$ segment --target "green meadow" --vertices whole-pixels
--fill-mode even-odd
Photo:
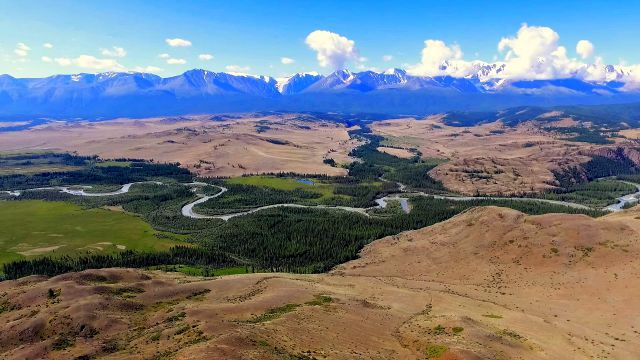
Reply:
[[[257,176],[247,176],[232,178],[227,180],[228,184],[249,185],[263,187],[267,187],[280,190],[285,190],[289,191],[299,189],[321,194],[323,198],[333,196],[335,185],[324,183],[312,178],[313,184],[307,184],[297,181],[300,179],[259,175]]]
[[[34,200],[28,201],[0,201],[0,261],[0,265],[14,260],[44,256],[76,255],[91,253],[111,253],[127,249],[143,251],[148,250],[165,250],[177,244],[184,244],[179,235],[158,232],[140,218],[126,213],[101,209],[84,209],[71,203]]]

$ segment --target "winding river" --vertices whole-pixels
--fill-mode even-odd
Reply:
[[[222,195],[229,190],[225,187],[199,182],[191,182],[182,185],[194,187],[191,190],[197,193],[198,187],[208,185],[218,187],[221,191],[213,195],[198,194],[198,199],[185,205],[181,209],[181,215],[196,219],[220,219],[226,221],[232,218],[247,215],[267,209],[282,207],[332,209],[356,213],[366,216],[371,216],[368,212],[369,210],[386,208],[389,201],[398,201],[404,213],[409,213],[411,209],[408,200],[408,196],[423,196],[456,201],[469,201],[481,199],[500,200],[534,201],[566,206],[581,209],[592,209],[587,206],[575,203],[554,200],[530,198],[479,197],[463,196],[448,196],[428,194],[423,192],[412,192],[406,190],[406,185],[398,183],[400,192],[376,199],[376,206],[365,208],[361,208],[342,206],[318,205],[305,205],[289,203],[268,205],[241,212],[219,215],[208,215],[200,214],[194,211],[195,206]],[[128,193],[132,185],[146,183],[153,183],[161,185],[164,183],[153,181],[137,182],[124,184],[120,189],[110,192],[94,193],[84,191],[92,186],[67,186],[45,187],[23,190],[1,191],[11,196],[19,196],[26,191],[41,190],[57,190],[71,195],[93,197],[110,196]],[[608,206],[602,210],[612,212],[621,211],[627,204],[637,202],[640,197],[640,185],[634,184],[638,191],[618,198],[616,203]],[[398,196],[401,194],[406,196]]]
[[[610,205],[604,208],[604,210],[612,212],[617,212],[623,210],[628,204],[637,203],[640,198],[640,185],[634,183],[626,182],[627,183],[636,186],[638,191],[634,193],[623,196],[618,198],[618,203]]]

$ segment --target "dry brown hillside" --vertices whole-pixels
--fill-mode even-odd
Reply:
[[[326,275],[261,274],[205,279],[126,269],[93,270],[46,279],[35,277],[0,284],[0,357],[11,359],[72,359],[86,354],[86,358],[127,359],[428,359],[632,359],[640,357],[640,287],[637,282],[640,274],[640,208],[595,219],[580,215],[557,215],[528,216],[513,210],[494,207],[475,208],[440,224],[376,241],[363,250],[361,258],[343,265]]]
[[[616,137],[613,145],[600,145],[566,140],[559,134],[545,130],[548,126],[559,127],[576,126],[576,121],[568,119],[554,122],[543,122],[529,121],[516,126],[505,126],[500,121],[469,127],[455,127],[444,124],[441,115],[435,115],[422,120],[410,119],[396,119],[377,122],[370,126],[375,133],[385,137],[385,144],[401,148],[419,150],[424,158],[443,158],[449,160],[429,171],[429,175],[443,183],[447,189],[466,194],[514,194],[526,192],[536,192],[548,190],[558,185],[554,173],[562,169],[576,167],[590,160],[592,156],[597,155],[613,158],[614,150],[622,149],[633,162],[640,164],[640,157],[637,150],[638,141],[634,140],[631,132],[624,132],[630,137]]]
[[[104,158],[134,158],[168,162],[179,162],[191,171],[202,176],[236,176],[244,174],[271,172],[289,172],[346,175],[345,169],[324,164],[322,160],[330,158],[343,165],[353,161],[347,154],[355,147],[359,145],[358,141],[350,138],[347,128],[339,124],[325,121],[300,121],[297,114],[264,116],[246,114],[227,117],[196,116],[172,118],[134,119],[121,119],[97,122],[84,121],[54,122],[23,131],[0,133],[0,151],[19,151],[48,150],[76,152],[83,155],[98,155]]]

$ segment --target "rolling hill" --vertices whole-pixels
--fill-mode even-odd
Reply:
[[[638,262],[640,231],[637,208],[595,219],[582,215],[553,214],[530,216],[508,208],[477,207],[433,226],[381,239],[364,248],[359,259],[341,265],[328,274],[302,275],[272,273],[209,278],[191,278],[180,275],[125,269],[92,270],[49,278],[33,277],[1,283],[0,351],[6,359],[36,359],[102,358],[117,359],[149,358],[306,359],[452,359],[511,358],[542,359],[577,358],[628,359],[638,352],[638,322],[635,313],[640,295],[638,287],[630,286],[639,274]]]

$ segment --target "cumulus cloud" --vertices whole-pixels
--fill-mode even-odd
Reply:
[[[209,61],[213,59],[215,57],[211,54],[201,54],[197,57],[201,60],[205,61]]]
[[[104,56],[111,57],[125,57],[127,53],[124,48],[115,46],[114,46],[110,49],[102,48],[100,53]]]
[[[391,55],[384,55],[382,58],[383,61],[388,62],[392,60],[393,60],[393,56]]]
[[[179,38],[175,38],[171,39],[171,38],[164,39],[168,45],[172,47],[188,47],[192,45],[191,41]]]
[[[158,57],[163,59],[167,59],[171,57],[168,53],[161,53],[163,54],[159,54]]]
[[[576,47],[576,51],[579,56],[583,59],[590,58],[593,54],[595,49],[593,44],[590,41],[586,40],[581,40],[577,43]]]
[[[415,75],[430,76],[450,75],[457,77],[478,76],[482,81],[490,79],[530,80],[543,79],[574,78],[597,82],[617,80],[624,81],[640,81],[640,67],[618,65],[614,68],[606,65],[600,57],[594,56],[594,46],[587,40],[581,40],[575,48],[580,59],[569,56],[566,47],[560,45],[560,35],[555,31],[548,27],[523,24],[513,36],[503,37],[496,46],[503,58],[495,57],[490,63],[477,60],[471,61],[464,60],[461,48],[457,44],[450,45],[440,40],[429,39],[425,41],[420,63],[407,66],[408,72]],[[585,63],[584,59],[594,57],[593,63]]]
[[[498,45],[498,51],[505,53],[505,63],[504,76],[509,78],[530,79],[545,79],[567,77],[582,65],[577,61],[568,57],[566,48],[558,44],[559,34],[549,27],[531,26],[523,24],[515,36],[501,39]]]
[[[54,47],[51,43],[44,43],[43,46],[45,48],[50,49]]]
[[[126,69],[123,65],[119,64],[115,59],[101,59],[94,56],[88,55],[81,55],[76,58],[55,58],[54,60],[58,65],[63,66],[69,66],[73,65],[81,68],[102,71],[125,71]]]
[[[115,60],[111,59],[100,59],[90,55],[80,55],[78,58],[74,59],[74,63],[79,67],[83,68],[99,70],[110,70],[121,71],[125,68]]]
[[[112,58],[96,58],[95,56],[87,55],[81,55],[75,58],[61,57],[52,59],[51,57],[44,56],[40,59],[45,62],[52,62],[64,67],[73,66],[84,69],[93,70],[97,72],[110,71],[124,72],[127,71],[149,73],[155,73],[164,71],[160,68],[155,66],[137,66],[132,68],[128,68],[117,62],[119,61]]]
[[[225,68],[227,71],[237,73],[247,73],[250,71],[250,67],[249,66],[231,65],[227,65]]]
[[[463,60],[463,52],[458,44],[448,45],[444,42],[440,40],[429,39],[424,42],[425,46],[422,51],[421,56],[421,61],[419,64],[407,67],[410,74],[428,76],[435,76],[448,75],[460,77],[468,75],[472,67],[472,63]]]
[[[294,59],[286,57],[282,57],[281,59],[281,63],[287,65],[292,64],[296,61]]]
[[[318,62],[321,67],[329,67],[335,69],[342,69],[346,63],[351,60],[355,60],[359,57],[354,41],[333,32],[322,30],[317,30],[310,33],[307,37],[305,41],[310,48],[316,52]]]
[[[19,44],[18,42],[14,51],[15,54],[21,57],[27,57],[31,48],[25,44],[21,42]]]
[[[166,63],[172,65],[180,65],[185,64],[188,62],[184,59],[174,58],[170,58],[166,60]]]

